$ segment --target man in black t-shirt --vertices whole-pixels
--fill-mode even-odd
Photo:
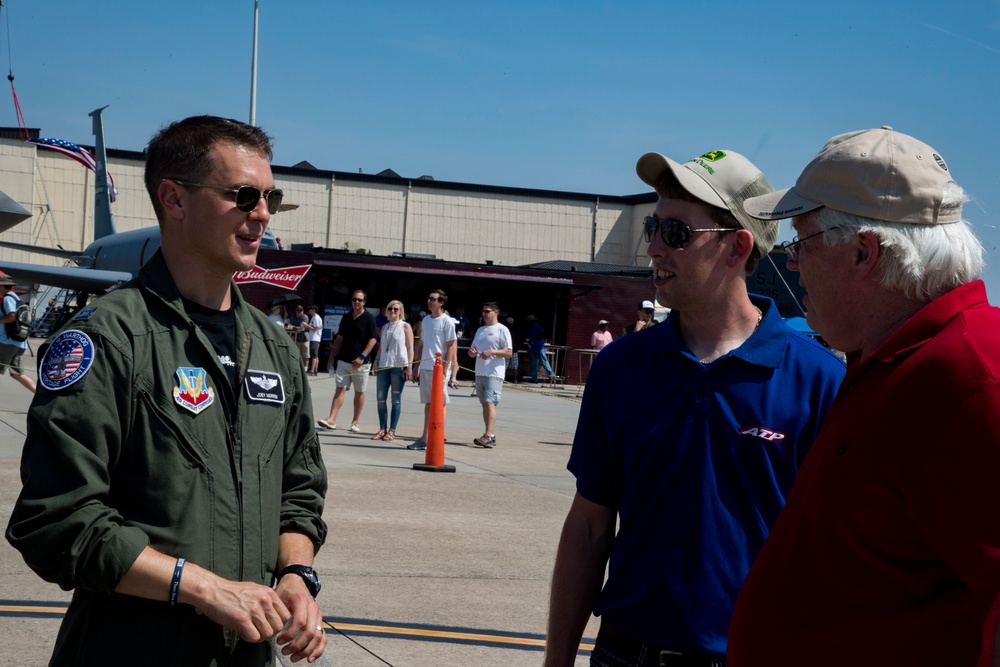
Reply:
[[[305,313],[303,305],[298,305],[295,310],[294,314],[288,319],[291,327],[290,333],[299,351],[302,362],[304,368],[308,369],[309,363],[309,347],[306,333],[309,329],[309,318]]]
[[[347,388],[353,385],[355,393],[353,402],[354,410],[350,431],[359,432],[359,420],[364,404],[364,394],[371,365],[370,355],[376,343],[377,328],[375,317],[365,310],[366,296],[365,292],[358,290],[352,294],[352,311],[344,315],[333,343],[328,370],[336,379],[336,388],[331,407],[330,414],[327,420],[318,420],[318,426],[327,429],[335,429],[337,415],[344,402]]]

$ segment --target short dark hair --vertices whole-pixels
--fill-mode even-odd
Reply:
[[[499,308],[497,303],[492,301],[483,303],[483,308],[493,310],[499,312]]]
[[[367,301],[367,295],[365,291],[360,289],[355,289],[354,291],[353,289],[351,293],[352,299],[355,294],[360,293],[362,294],[364,300]]]
[[[160,184],[165,179],[175,178],[197,183],[202,183],[217,166],[213,164],[211,151],[219,144],[228,144],[243,147],[270,161],[273,156],[271,138],[260,129],[240,121],[204,115],[191,117],[169,124],[154,135],[146,147],[145,185],[158,218],[161,218],[162,211],[157,192]]]
[[[429,293],[438,295],[438,302],[443,306],[447,301],[447,294],[443,290],[439,289],[432,289]]]

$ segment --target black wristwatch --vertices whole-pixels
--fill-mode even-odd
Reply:
[[[300,576],[304,581],[311,595],[315,598],[320,591],[322,586],[316,571],[311,567],[303,565],[289,565],[279,572],[275,580],[278,581],[287,574],[294,574]]]

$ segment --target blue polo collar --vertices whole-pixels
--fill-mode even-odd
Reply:
[[[737,357],[749,363],[770,368],[778,368],[782,363],[787,345],[787,340],[792,331],[778,313],[773,301],[767,297],[751,294],[749,300],[765,314],[759,327],[742,345],[707,367],[708,368],[729,357]],[[643,336],[644,349],[652,353],[679,353],[697,362],[684,343],[679,330],[679,313],[672,311],[661,325],[637,333]]]

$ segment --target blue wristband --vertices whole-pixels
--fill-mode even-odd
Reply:
[[[174,570],[169,593],[169,602],[170,606],[176,606],[179,590],[179,585],[183,569],[185,562],[185,558],[178,558]]]

